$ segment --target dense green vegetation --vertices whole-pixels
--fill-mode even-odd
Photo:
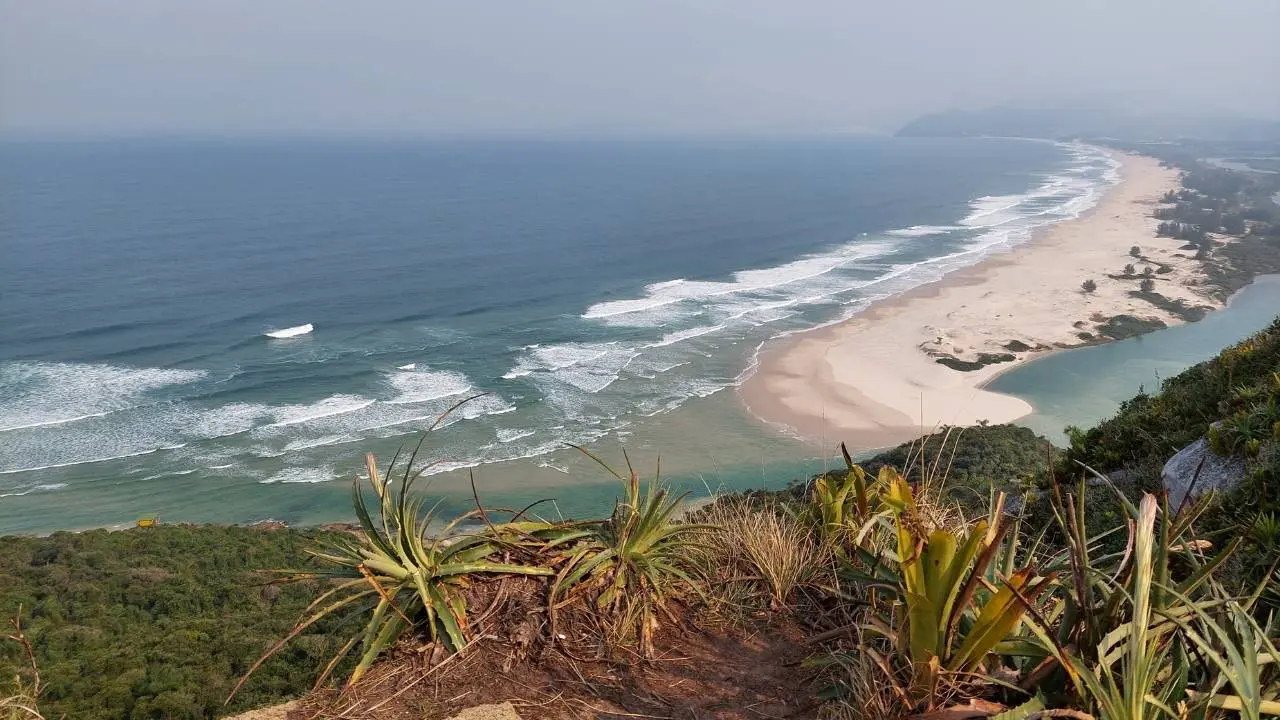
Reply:
[[[1024,427],[1007,425],[982,425],[966,428],[944,428],[919,440],[883,452],[859,464],[870,473],[877,474],[885,465],[897,468],[911,479],[943,474],[948,478],[947,492],[957,500],[966,501],[978,495],[985,504],[991,491],[1013,491],[1032,486],[1045,477],[1046,472],[1057,459],[1060,451],[1045,438]]]
[[[316,592],[315,586],[282,587],[266,583],[272,578],[257,573],[262,569],[313,565],[307,551],[317,540],[337,533],[208,526],[160,526],[112,532],[57,533],[47,537],[0,537],[0,613],[12,617],[22,607],[24,630],[32,643],[45,686],[41,707],[46,717],[82,720],[133,718],[213,718],[228,712],[222,704],[234,683],[271,640],[287,631]],[[245,709],[304,692],[312,685],[316,670],[333,651],[336,644],[323,633],[328,627],[309,632],[261,668],[229,709]],[[0,643],[0,676],[11,678],[24,665],[18,645]]]

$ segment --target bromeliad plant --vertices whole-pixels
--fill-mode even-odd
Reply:
[[[686,570],[685,562],[699,545],[698,538],[712,526],[679,522],[677,517],[687,493],[673,496],[657,476],[642,489],[638,474],[627,459],[628,474],[623,476],[589,451],[578,449],[623,483],[624,496],[616,502],[610,517],[604,521],[587,525],[590,532],[566,552],[567,560],[554,579],[551,589],[551,619],[553,635],[558,635],[556,628],[558,611],[581,595],[590,597],[606,622],[606,630],[615,640],[632,635],[636,638],[645,657],[653,656],[653,634],[660,614],[675,622],[667,603],[682,590],[689,590],[701,597],[702,591]]]
[[[860,544],[867,534],[874,526],[876,518],[887,509],[881,498],[891,482],[894,474],[893,469],[887,466],[882,468],[877,478],[869,479],[862,467],[855,465],[844,443],[841,443],[840,449],[847,468],[845,473],[831,472],[818,476],[814,482],[809,512],[811,520],[819,529],[819,535],[825,541],[839,547],[849,543]]]
[[[1274,645],[1249,612],[1265,589],[1265,580],[1248,599],[1229,598],[1211,577],[1240,544],[1239,537],[1214,555],[1205,555],[1211,545],[1193,537],[1192,526],[1209,502],[1207,497],[1175,514],[1147,493],[1136,506],[1113,487],[1128,516],[1128,543],[1121,554],[1093,557],[1097,542],[1086,539],[1084,494],[1064,496],[1055,485],[1054,510],[1068,543],[1065,551],[1073,580],[1051,610],[1045,612],[1033,626],[1046,654],[1040,675],[1048,679],[1054,663],[1065,670],[1079,703],[1105,720],[1144,720],[1160,718],[1204,717],[1214,711],[1231,710],[1251,719],[1279,712],[1275,666],[1278,658]]]
[[[885,638],[893,654],[889,657],[880,656],[874,648],[876,665],[886,672],[901,698],[910,706],[935,707],[950,679],[968,679],[994,671],[1002,645],[1015,635],[1030,604],[1053,585],[1055,574],[1040,575],[1031,565],[1014,570],[1016,543],[1005,540],[1012,526],[999,513],[964,530],[927,527],[909,483],[891,470],[883,501],[892,510],[896,547],[877,556],[863,547],[857,553],[867,571],[846,569],[846,577],[876,591],[872,595],[872,612],[863,627],[864,634]]]
[[[328,543],[311,553],[335,566],[332,570],[291,574],[284,582],[324,579],[334,580],[338,584],[319,596],[307,609],[294,629],[266,652],[237,685],[233,695],[258,666],[306,628],[323,619],[345,611],[370,614],[363,630],[350,638],[321,673],[316,686],[322,685],[339,663],[359,644],[360,656],[347,685],[357,682],[378,656],[409,631],[422,631],[448,655],[463,649],[471,639],[467,612],[466,589],[476,576],[554,576],[554,570],[540,563],[549,545],[570,540],[581,532],[571,525],[534,522],[490,523],[486,513],[478,508],[439,526],[434,507],[423,512],[423,499],[411,496],[411,486],[426,468],[414,469],[415,449],[397,482],[391,475],[399,453],[382,476],[372,453],[366,456],[367,475],[377,503],[371,512],[358,477],[353,483],[353,501],[361,532]],[[483,522],[482,530],[471,533],[459,532],[463,524]]]

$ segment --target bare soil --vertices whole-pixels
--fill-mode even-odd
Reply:
[[[424,720],[441,720],[478,704],[510,702],[523,718],[553,720],[655,718],[678,720],[718,720],[734,718],[816,718],[812,673],[800,665],[807,653],[799,627],[781,620],[750,632],[726,627],[704,630],[666,626],[656,636],[657,656],[650,660],[624,656],[607,659],[578,655],[587,648],[581,642],[552,644],[512,664],[513,646],[484,638],[462,653],[430,667],[431,647],[400,648],[376,665],[360,683],[341,694],[331,691],[317,693],[289,712],[287,720]]]

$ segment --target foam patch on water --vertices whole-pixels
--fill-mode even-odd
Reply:
[[[327,482],[338,478],[331,467],[288,467],[258,482],[261,484],[311,484]]]
[[[886,235],[897,237],[925,237],[933,235],[937,235],[948,234],[954,231],[965,229],[961,226],[946,226],[916,225],[905,228],[886,231]]]
[[[94,418],[129,408],[148,401],[151,392],[202,380],[206,374],[198,370],[147,368],[131,368],[97,364],[45,363],[14,363],[0,366],[0,387],[5,388],[0,400],[0,432],[68,423]]]
[[[427,402],[461,395],[473,391],[473,386],[466,376],[459,372],[404,369],[389,376],[387,381],[397,392],[396,396],[386,401],[395,404],[413,404]]]
[[[50,492],[62,489],[68,486],[66,483],[49,483],[47,484],[38,484],[6,492],[0,492],[0,498],[25,496],[34,493]]]

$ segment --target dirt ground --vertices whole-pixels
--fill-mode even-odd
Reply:
[[[656,636],[657,657],[645,662],[636,657],[606,660],[581,657],[573,650],[551,645],[505,669],[510,648],[484,638],[463,652],[428,670],[424,655],[402,650],[379,662],[360,683],[343,694],[315,694],[287,713],[288,720],[444,720],[472,706],[509,702],[524,720],[553,720],[659,718],[674,720],[723,720],[742,718],[815,718],[811,672],[800,665],[807,653],[799,628],[781,622],[750,633],[735,629],[698,630],[667,627]]]

